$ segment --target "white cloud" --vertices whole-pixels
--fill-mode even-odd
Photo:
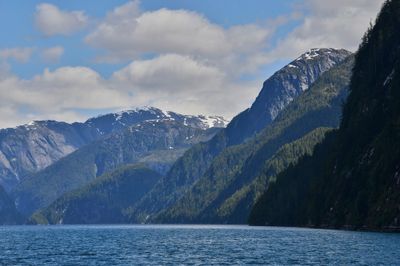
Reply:
[[[174,111],[191,114],[201,113],[210,114],[221,114],[230,118],[239,110],[246,108],[255,97],[261,83],[255,84],[252,82],[234,84],[226,75],[223,71],[217,67],[200,62],[189,56],[173,54],[167,54],[148,60],[137,60],[126,67],[114,73],[110,81],[113,86],[124,90],[133,95],[132,103],[137,106],[144,105],[151,105]]]
[[[145,93],[164,92],[173,94],[182,90],[195,92],[199,90],[210,89],[218,83],[224,78],[224,74],[219,69],[212,66],[208,66],[196,61],[192,57],[173,54],[169,54],[148,60],[138,60],[133,62],[129,65],[113,74],[113,80],[139,87],[145,88]]]
[[[384,1],[385,0],[354,0],[350,1],[346,0],[324,1],[316,0],[305,0],[305,4],[298,8],[305,14],[302,23],[280,41],[272,51],[269,56],[275,59],[288,58],[292,58],[305,51],[311,48],[322,47],[343,48],[355,52],[357,49],[363,35],[369,26],[370,22],[374,21]]]
[[[119,91],[113,90],[108,87],[105,80],[96,72],[90,68],[82,67],[62,67],[53,71],[45,70],[43,74],[35,77],[31,80],[22,82],[23,89],[27,88],[32,91],[30,99],[25,100],[26,104],[41,108],[71,109],[78,108],[94,109],[103,108],[115,108],[128,103]],[[38,101],[42,103],[38,106],[36,106]]]
[[[267,40],[275,29],[266,25],[258,25],[254,24],[237,26],[226,29],[209,21],[203,16],[195,12],[184,10],[170,10],[165,8],[154,11],[141,13],[137,1],[131,1],[126,4],[115,9],[98,25],[96,29],[87,36],[85,40],[91,46],[104,49],[107,53],[106,59],[113,60],[128,59],[135,59],[146,53],[157,54],[171,53],[195,56],[210,59],[219,59],[236,54],[250,54],[258,52],[267,45]]]
[[[62,35],[69,35],[85,27],[88,22],[88,18],[83,11],[66,11],[60,10],[57,6],[47,3],[43,3],[36,6],[35,21],[36,26],[45,36]]]
[[[31,57],[33,50],[33,48],[8,48],[4,49],[0,49],[0,59],[4,61],[8,59],[13,59],[21,63],[25,63],[28,62]]]
[[[61,118],[65,120],[75,119],[82,116],[75,110],[79,109],[98,110],[102,108],[116,108],[130,106],[129,98],[119,91],[113,89],[108,85],[106,80],[102,79],[98,73],[89,68],[81,67],[64,67],[51,71],[46,69],[42,74],[28,80],[24,80],[12,75],[4,77],[0,80],[0,106],[5,110],[12,110],[1,114],[2,119],[1,126],[10,126],[7,122],[7,113],[13,112],[14,126],[18,122],[26,123],[33,119],[57,119]]]
[[[53,63],[58,62],[64,53],[64,48],[61,46],[55,46],[43,50],[42,53],[42,57],[46,62]]]
[[[115,72],[110,79],[104,79],[92,69],[84,67],[62,67],[51,71],[47,69],[41,74],[29,80],[24,80],[10,74],[0,79],[0,111],[5,110],[1,114],[0,127],[14,126],[31,120],[46,119],[54,119],[66,121],[80,121],[87,118],[78,111],[82,109],[95,111],[128,109],[137,106],[150,105],[187,114],[220,114],[230,117],[250,104],[259,89],[259,82],[233,83],[217,68],[199,62],[188,56],[170,54],[147,60],[138,60]]]

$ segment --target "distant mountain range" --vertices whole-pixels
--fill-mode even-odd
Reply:
[[[196,143],[210,139],[219,130],[215,128],[204,130],[200,128],[195,128],[178,121],[168,119],[164,120],[145,121],[109,135],[84,146],[42,170],[31,175],[17,185],[11,192],[16,201],[16,205],[19,211],[26,215],[30,214],[35,210],[46,206],[66,192],[76,189],[103,174],[113,170],[123,165],[141,162],[161,174],[165,174],[174,162],[178,158],[189,148]]]
[[[174,161],[195,143],[208,140],[218,132],[227,122],[221,117],[192,116],[162,111],[156,108],[148,107],[140,109],[105,115],[90,119],[84,123],[67,124],[54,121],[41,121],[11,129],[4,130],[7,134],[2,144],[4,148],[3,154],[15,154],[13,167],[8,172],[19,173],[12,169],[22,169],[23,176],[16,175],[10,192],[15,201],[17,209],[25,215],[29,215],[38,208],[45,207],[64,193],[80,187],[95,178],[122,165],[137,162],[141,162],[162,174],[166,172]]]
[[[28,176],[41,170],[83,146],[110,134],[145,121],[174,121],[183,125],[203,130],[211,128],[221,128],[226,126],[227,122],[224,118],[216,116],[205,116],[201,115],[197,116],[183,115],[173,112],[168,112],[152,107],[145,107],[133,110],[113,113],[92,118],[83,123],[74,123],[70,124],[62,122],[52,121],[34,121],[28,124],[13,128],[3,129],[0,130],[0,184],[8,191],[9,191]]]

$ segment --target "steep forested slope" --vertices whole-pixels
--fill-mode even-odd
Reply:
[[[85,186],[72,192],[67,193],[58,199],[47,208],[34,214],[31,219],[31,222],[45,224],[94,224],[121,223],[126,221],[124,211],[131,206],[147,192],[148,192],[161,176],[157,173],[144,167],[143,165],[127,165],[121,167],[110,173],[99,177]]]
[[[400,1],[387,1],[377,19],[375,26],[366,33],[356,56],[355,65],[351,82],[351,93],[344,107],[342,123],[339,130],[329,135],[325,141],[316,149],[313,156],[304,158],[299,164],[282,173],[253,209],[249,220],[251,224],[258,224],[330,227],[343,228],[400,229],[400,68]]]

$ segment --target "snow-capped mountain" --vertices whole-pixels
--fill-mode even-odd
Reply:
[[[220,128],[226,127],[229,121],[220,116],[190,115],[184,115],[170,111],[166,111],[153,107],[148,107],[146,106],[141,108],[102,115],[88,120],[84,123],[99,130],[100,134],[107,134],[109,133],[143,121],[158,120],[171,120],[183,123],[185,125],[197,128],[206,129],[215,127]]]
[[[44,168],[81,147],[98,139],[106,136],[112,133],[120,131],[130,126],[146,121],[173,120],[184,125],[198,129],[205,130],[213,128],[225,127],[228,122],[223,118],[218,116],[188,115],[184,115],[168,111],[163,111],[157,108],[151,107],[144,107],[121,112],[108,114],[89,119],[83,123],[68,123],[49,120],[43,121],[33,121],[28,124],[6,129],[0,129],[0,185],[3,185],[6,190],[9,190],[27,176]]]

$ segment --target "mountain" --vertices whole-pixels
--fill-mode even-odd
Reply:
[[[221,117],[215,116],[197,116],[183,115],[172,112],[168,112],[152,107],[146,107],[133,110],[109,114],[90,119],[83,123],[74,123],[70,124],[62,122],[52,121],[34,121],[28,124],[13,128],[3,129],[0,130],[0,183],[8,192],[28,176],[43,169],[81,147],[114,132],[117,132],[135,124],[145,121],[164,119],[175,120],[196,128],[206,129],[214,127],[225,127],[228,122]]]
[[[321,141],[329,128],[338,127],[340,120],[342,103],[346,99],[353,61],[353,57],[351,55],[348,59],[327,71],[305,92],[291,102],[276,118],[273,122],[252,139],[240,145],[232,146],[224,150],[215,158],[207,171],[174,205],[158,214],[155,218],[155,222],[184,223],[246,223],[248,215],[257,198],[266,188],[270,179],[274,179],[276,175],[305,154],[311,154],[314,146]]]
[[[334,66],[340,63],[352,53],[344,50],[326,49],[313,49],[292,62],[277,72],[265,82],[259,95],[251,107],[237,116],[228,124],[227,128],[222,130],[214,137],[210,141],[196,145],[186,152],[172,167],[166,176],[159,181],[151,191],[132,208],[132,221],[140,222],[144,221],[176,203],[198,179],[208,171],[215,157],[228,147],[239,144],[249,139],[272,122],[281,111],[292,101],[307,90],[316,79],[325,72]]]
[[[121,223],[126,222],[124,212],[153,187],[153,186],[161,177],[159,174],[146,168],[142,165],[125,165],[109,173],[99,177],[83,187],[71,192],[65,194],[44,210],[34,214],[31,219],[31,223],[49,224],[102,224]]]
[[[351,82],[349,98],[344,107],[340,128],[335,132],[330,133],[326,138],[315,150],[313,156],[307,156],[298,163],[279,175],[275,184],[271,185],[252,210],[249,220],[250,224],[261,225],[310,226],[319,227],[382,230],[400,230],[400,165],[398,160],[400,153],[400,38],[398,31],[400,24],[400,1],[386,1],[373,27],[365,35],[356,56]]]
[[[215,128],[224,128],[229,122],[220,116],[189,115],[184,115],[170,111],[166,111],[153,107],[142,107],[134,110],[124,111],[117,113],[112,113],[92,118],[86,121],[85,124],[95,128],[103,135],[120,130],[143,121],[162,120],[173,120],[191,127],[204,129]]]
[[[226,130],[229,144],[239,144],[264,128],[274,120],[278,115],[288,104],[305,91],[318,79],[320,75],[334,66],[341,62],[351,54],[350,52],[342,49],[340,50],[328,48],[315,48],[308,51],[286,66],[277,72],[270,78],[265,81],[262,89],[252,106],[235,117],[228,125]]]
[[[28,177],[17,185],[12,191],[18,210],[25,215],[29,215],[36,210],[47,206],[63,194],[83,186],[97,177],[122,165],[141,162],[162,174],[166,172],[174,162],[178,158],[189,148],[199,142],[208,140],[218,132],[218,128],[203,129],[207,127],[196,128],[185,119],[180,120],[170,117],[163,119],[149,120],[138,123],[104,137],[84,146],[54,163],[48,167]]]
[[[22,223],[23,220],[21,215],[17,211],[13,201],[2,187],[0,185],[0,225],[9,225],[18,224]]]

